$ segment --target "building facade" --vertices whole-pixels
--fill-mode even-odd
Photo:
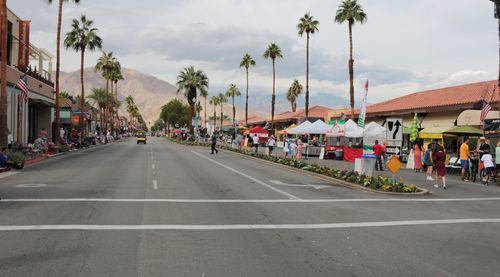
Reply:
[[[50,137],[52,137],[52,125],[54,112],[55,96],[54,85],[52,81],[52,60],[53,56],[45,50],[38,48],[29,42],[29,33],[30,21],[22,20],[9,9],[7,15],[8,23],[7,27],[8,35],[7,58],[7,126],[16,143],[26,143],[33,142],[37,137],[39,132],[43,127],[47,131]],[[21,77],[25,77],[28,90],[27,100],[23,99],[21,91],[17,85],[16,85]]]

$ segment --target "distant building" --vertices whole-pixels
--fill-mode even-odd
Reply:
[[[52,60],[53,56],[45,50],[38,48],[29,42],[29,27],[30,21],[22,20],[11,11],[9,9],[7,13],[8,24],[7,28],[8,32],[7,61],[7,125],[13,136],[15,141],[21,143],[33,142],[42,128],[46,129],[50,137],[52,137],[52,126],[55,100],[54,87],[51,74],[52,70]],[[22,99],[21,92],[16,85],[20,78],[26,74],[27,86],[29,91],[27,102]]]

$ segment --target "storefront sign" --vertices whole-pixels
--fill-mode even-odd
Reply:
[[[29,65],[29,47],[30,25],[30,21],[19,20],[19,40],[18,63],[18,67],[22,69],[26,69]]]

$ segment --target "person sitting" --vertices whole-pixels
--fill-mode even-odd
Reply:
[[[0,153],[0,169],[7,169],[9,168],[8,163],[10,159],[9,158],[7,155],[7,147],[3,147]]]

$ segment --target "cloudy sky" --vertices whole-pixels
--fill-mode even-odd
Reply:
[[[270,42],[275,41],[284,51],[284,59],[277,62],[277,91],[283,95],[295,77],[305,83],[305,38],[298,37],[296,27],[299,18],[309,11],[320,23],[320,31],[311,37],[311,69],[310,78],[311,94],[321,99],[323,105],[333,106],[338,104],[334,97],[348,99],[348,77],[347,73],[348,39],[347,25],[339,25],[332,19],[341,0],[141,0],[81,0],[81,4],[65,3],[62,32],[67,33],[71,19],[83,14],[94,20],[104,42],[104,50],[114,52],[124,66],[145,72],[174,84],[178,71],[191,64],[207,73],[210,79],[210,93],[218,93],[234,81],[243,91],[245,87],[244,70],[238,67],[243,54],[250,53],[258,63],[250,74],[252,93],[267,97],[272,91],[272,63],[263,59],[262,54]],[[498,42],[496,21],[493,17],[493,3],[487,0],[358,0],[368,15],[367,24],[354,26],[355,81],[356,97],[360,98],[365,80],[370,79],[369,102],[377,102],[421,90],[496,78],[498,65]],[[40,0],[7,0],[9,8],[22,18],[32,20],[31,43],[55,53],[55,38],[57,5]],[[73,71],[79,69],[79,55],[70,51],[62,51],[62,71]],[[92,66],[100,53],[87,54],[87,66]]]

